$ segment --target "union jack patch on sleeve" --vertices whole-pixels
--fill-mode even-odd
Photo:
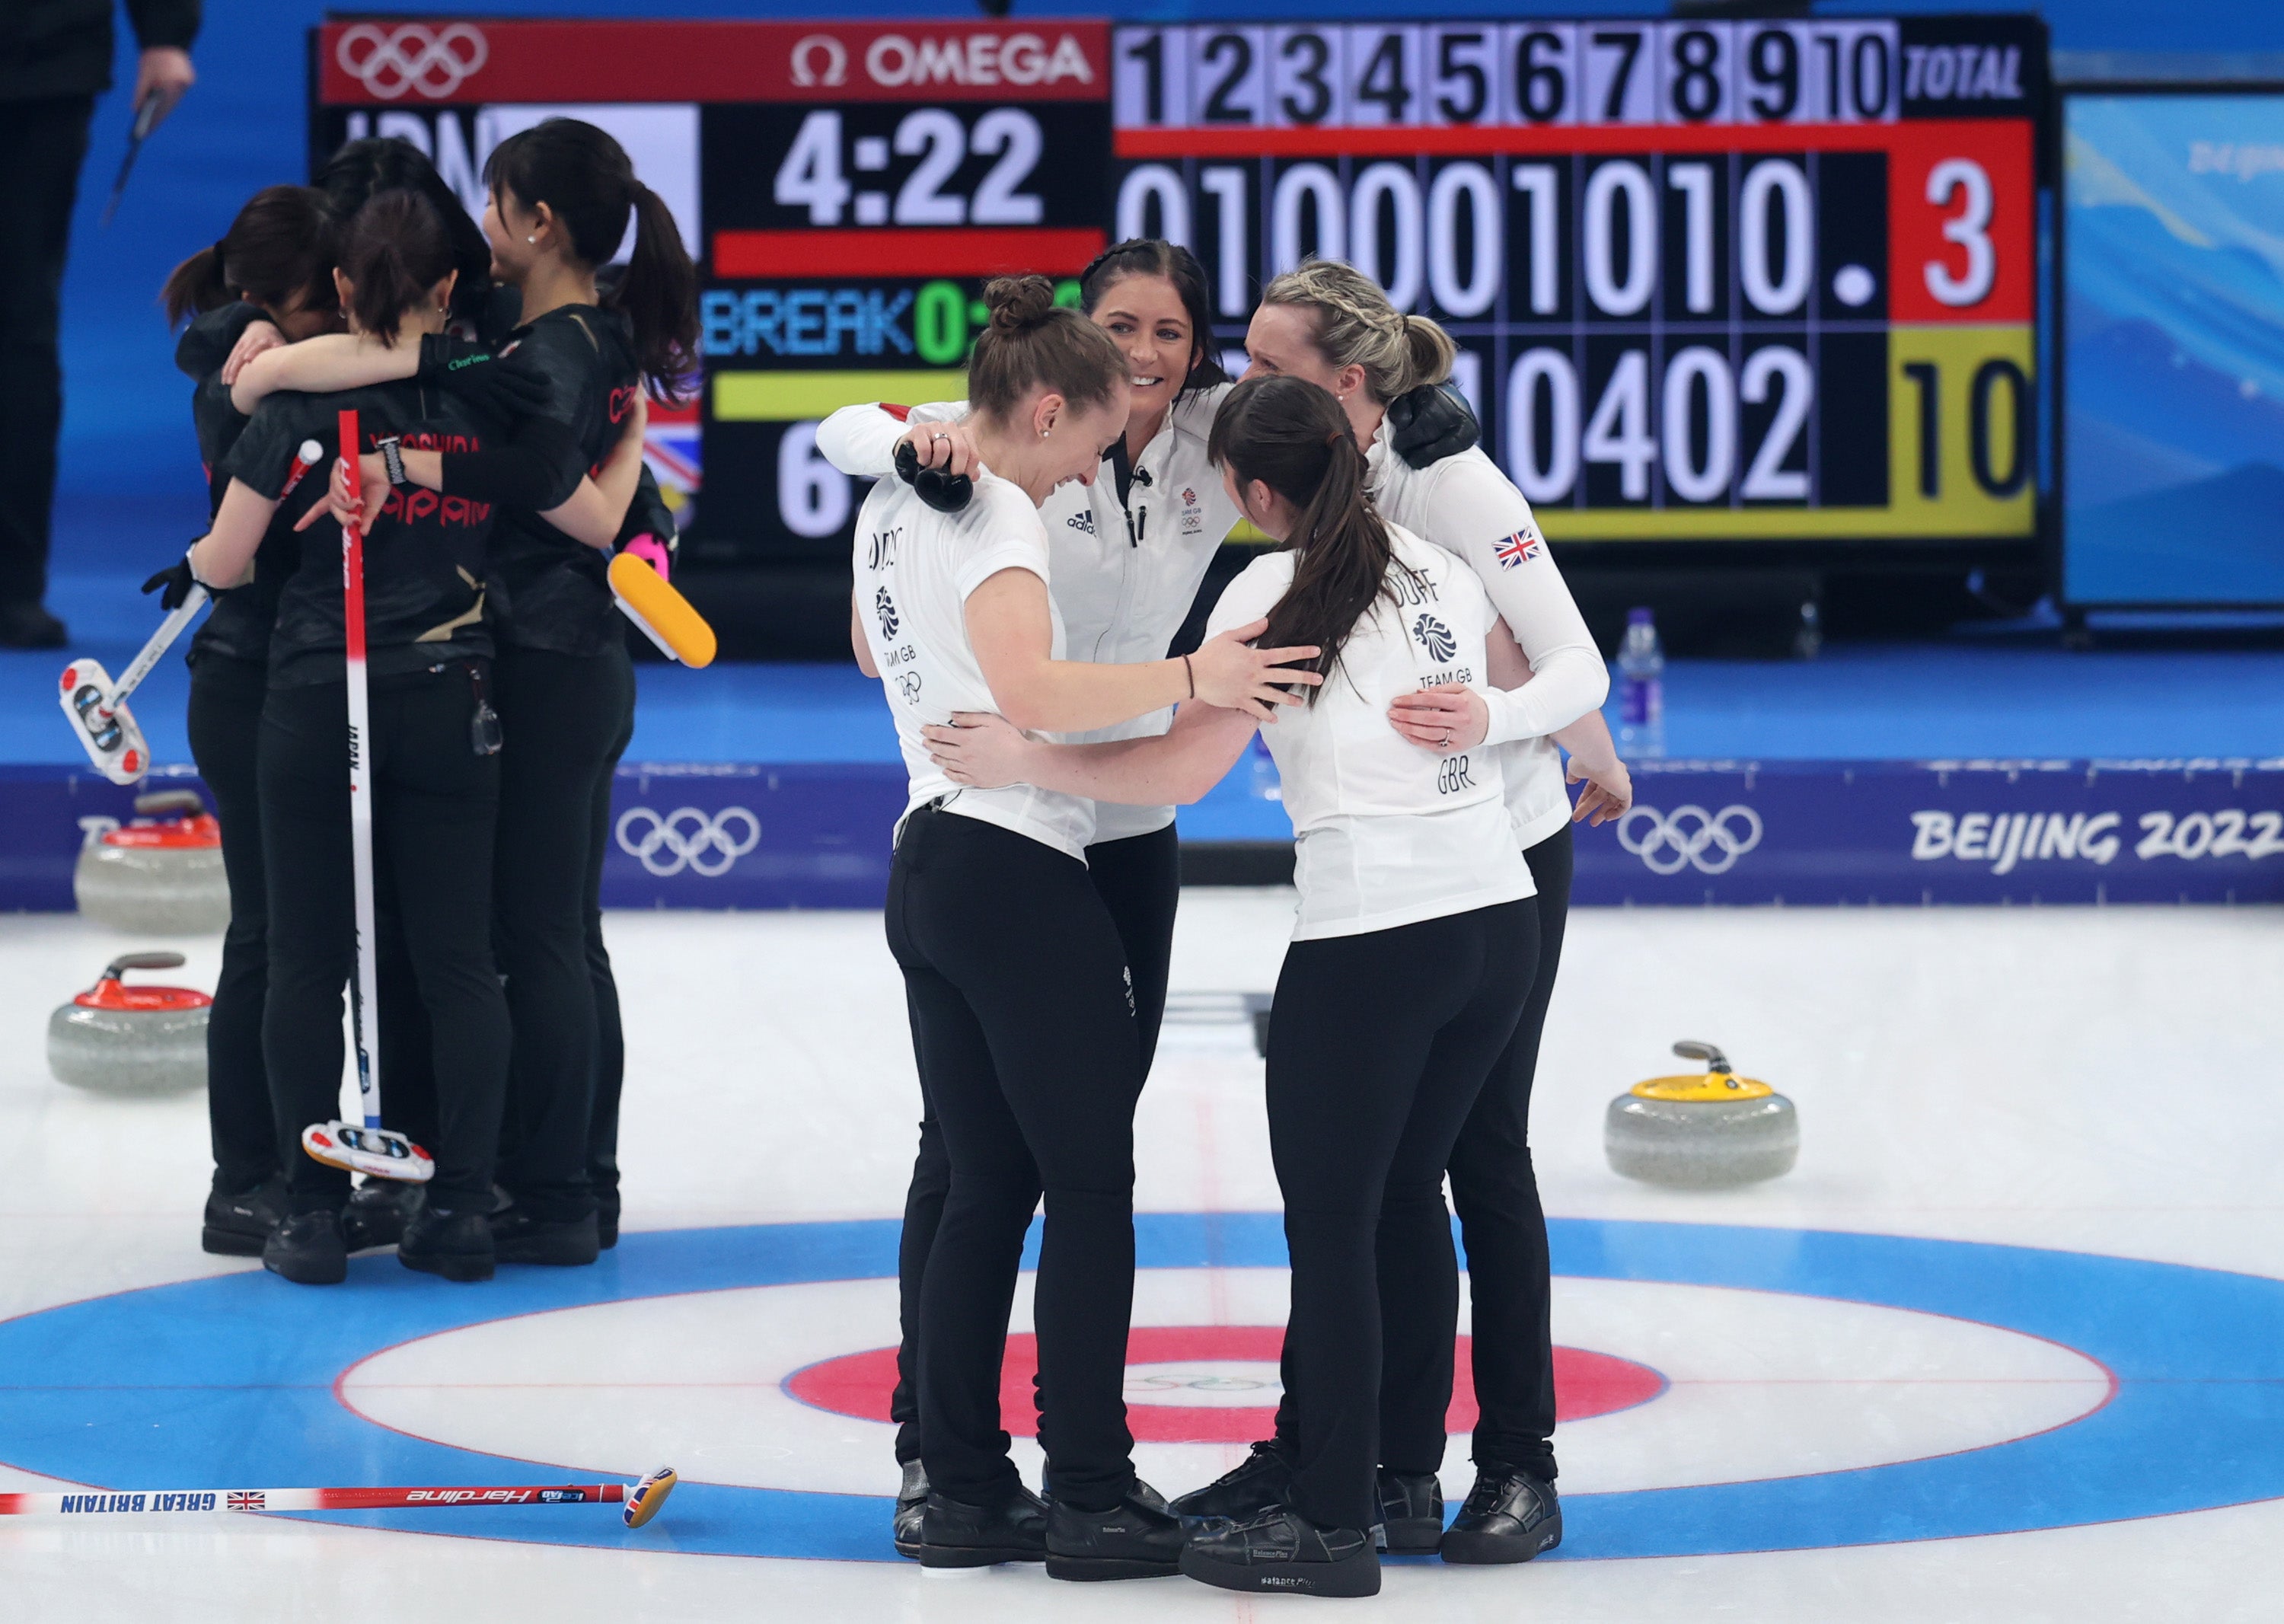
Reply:
[[[1494,550],[1496,558],[1502,568],[1514,568],[1540,556],[1542,539],[1533,531],[1522,529],[1495,543]]]

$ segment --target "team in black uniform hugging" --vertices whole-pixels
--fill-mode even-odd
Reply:
[[[223,239],[176,269],[165,291],[170,317],[192,317],[178,347],[211,490],[211,530],[149,584],[170,606],[203,583],[217,601],[190,649],[192,749],[219,810],[233,912],[209,1029],[209,1098],[215,1172],[202,1242],[305,1284],[342,1281],[349,1252],[395,1244],[404,1265],[459,1281],[489,1278],[497,1262],[589,1264],[618,1238],[616,1128],[623,1048],[598,900],[612,773],[633,729],[633,672],[604,568],[613,549],[646,535],[670,547],[674,526],[640,458],[646,392],[672,399],[695,371],[696,277],[670,215],[605,131],[559,118],[509,137],[489,156],[481,230],[423,155],[401,140],[351,142],[306,186],[273,186],[248,201]],[[355,953],[340,519],[364,527],[382,1067],[388,1122],[433,1152],[436,1174],[425,1187],[351,1179],[301,1152],[302,1128],[339,1114],[344,990]],[[337,448],[337,412],[354,408],[363,445]],[[339,450],[356,456],[360,478],[328,481]],[[631,228],[631,262],[605,273]]]

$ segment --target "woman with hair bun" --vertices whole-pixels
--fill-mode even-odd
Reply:
[[[1313,648],[1248,648],[1261,623],[1212,639],[1193,656],[1109,665],[1071,661],[1049,590],[1053,566],[1039,511],[1060,486],[1091,483],[1129,420],[1131,365],[1110,338],[1077,312],[1057,308],[1043,277],[994,280],[984,292],[991,316],[969,363],[973,497],[959,511],[940,511],[902,480],[880,481],[856,524],[851,640],[860,665],[883,683],[911,778],[906,811],[898,823],[887,907],[888,941],[904,976],[923,1097],[950,1159],[949,1188],[928,1244],[918,1293],[918,1430],[928,1492],[913,1542],[922,1564],[943,1568],[1044,1559],[1056,1577],[1110,1580],[1177,1572],[1182,1528],[1134,1473],[1122,1392],[1132,1282],[1132,1120],[1143,1073],[1122,937],[1086,871],[1094,808],[1083,798],[1025,789],[977,791],[956,786],[929,762],[921,730],[959,711],[989,709],[1050,736],[1112,727],[1195,695],[1265,720],[1316,675],[1280,668]],[[999,1409],[999,1372],[1024,1231],[1044,1193],[1045,1222],[1035,1309],[1052,1509],[1026,1489],[1009,1458]]]
[[[1376,1593],[1382,1331],[1391,1301],[1456,1306],[1459,1281],[1441,1184],[1452,1141],[1521,1013],[1537,948],[1531,876],[1511,837],[1497,757],[1423,750],[1383,723],[1386,707],[1410,692],[1482,687],[1521,666],[1480,582],[1460,561],[1380,517],[1365,490],[1366,463],[1349,426],[1327,392],[1292,379],[1241,382],[1221,408],[1211,445],[1235,505],[1283,548],[1259,558],[1224,590],[1208,626],[1317,646],[1323,683],[1265,732],[1296,836],[1297,922],[1273,1000],[1268,1044],[1267,1113],[1293,1273],[1284,1360],[1290,1433],[1279,1495],[1239,1519],[1207,1523],[1182,1556],[1182,1571],[1221,1588],[1350,1597]],[[948,780],[1125,801],[1194,801],[1245,752],[1258,720],[1208,705],[1184,705],[1167,735],[1109,743],[1060,744],[1029,739],[997,717],[961,714],[922,735]]]
[[[491,949],[490,879],[499,774],[497,724],[488,700],[492,640],[486,622],[485,550],[496,515],[486,503],[395,492],[363,517],[376,854],[388,902],[400,919],[428,1027],[439,1107],[435,1174],[398,1245],[403,1264],[460,1281],[489,1277],[495,1258],[487,1222],[507,1062],[509,1027]],[[320,530],[281,587],[270,639],[257,771],[270,945],[262,1047],[281,1146],[337,1113],[342,1060],[341,991],[351,972],[353,927],[342,569],[332,532]],[[295,484],[300,446],[335,447],[340,410],[355,409],[364,443],[481,449],[499,429],[458,398],[409,379],[327,396],[278,391],[262,402],[224,462],[231,480],[209,534],[190,550],[188,570],[211,589],[242,586],[278,505]],[[450,238],[434,207],[415,192],[378,192],[344,229],[333,281],[352,333],[406,350],[443,327],[458,272]],[[332,1284],[346,1277],[348,1174],[296,1153],[288,1170],[287,1214],[262,1246],[264,1266],[297,1284]]]
[[[1473,1369],[1481,1416],[1473,1442],[1479,1478],[1449,1537],[1444,1534],[1440,1483],[1456,1304],[1404,1289],[1435,1277],[1420,1269],[1393,1269],[1384,1306],[1391,1368],[1417,1374],[1392,1386],[1381,1422],[1383,1519],[1392,1552],[1442,1550],[1453,1561],[1527,1561],[1561,1537],[1551,1435],[1555,1421],[1545,1229],[1528,1144],[1529,1102],[1543,1026],[1559,962],[1572,874],[1571,822],[1622,815],[1632,792],[1599,710],[1607,691],[1607,672],[1521,494],[1473,441],[1404,449],[1401,405],[1448,379],[1456,346],[1433,320],[1396,312],[1380,286],[1349,264],[1318,260],[1271,281],[1250,323],[1248,377],[1294,377],[1331,392],[1367,452],[1369,490],[1386,518],[1465,560],[1487,589],[1528,660],[1507,683],[1424,689],[1391,705],[1388,721],[1407,741],[1428,751],[1500,759],[1513,834],[1536,880],[1536,951],[1517,966],[1529,995],[1512,1041],[1455,1142],[1449,1173],[1472,1271]],[[1278,1434],[1222,1480],[1177,1503],[1185,1514],[1243,1517],[1278,1501],[1293,1466],[1290,1408],[1280,1410]],[[1557,743],[1572,752],[1568,777],[1588,781],[1573,812]]]

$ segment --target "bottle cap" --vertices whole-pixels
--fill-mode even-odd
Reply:
[[[1630,610],[1628,620],[1629,625],[1647,625],[1653,623],[1653,611],[1647,606],[1638,606]]]

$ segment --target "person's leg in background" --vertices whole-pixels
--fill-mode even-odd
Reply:
[[[513,1157],[501,1165],[502,1182],[515,1200],[495,1225],[499,1253],[505,1261],[566,1264],[591,1263],[599,1252],[595,1199],[588,1186],[598,1029],[584,915],[594,798],[610,746],[621,730],[620,693],[614,660],[511,648],[495,663],[495,687],[503,734],[494,895],[494,931],[514,1035],[509,1088]]]
[[[1557,1474],[1552,1440],[1555,1419],[1550,1307],[1550,1269],[1545,1226],[1529,1141],[1529,1113],[1540,1040],[1559,966],[1572,881],[1573,843],[1568,824],[1525,853],[1537,887],[1537,962],[1520,1021],[1453,1147],[1449,1173],[1470,1275],[1474,1380],[1480,1413],[1472,1456],[1482,1471],[1520,1470],[1551,1483]]]
[[[43,606],[47,580],[51,522],[62,402],[59,341],[61,285],[79,171],[87,150],[93,98],[82,96],[0,101],[0,647],[52,648],[63,645],[66,630]]]
[[[203,1250],[226,1255],[255,1255],[285,1212],[283,1173],[286,1155],[300,1157],[299,1147],[280,1145],[262,1058],[262,1034],[266,987],[267,909],[256,763],[267,677],[264,663],[205,652],[192,668],[187,723],[192,751],[219,822],[231,911],[207,1028],[207,1105],[215,1172],[203,1220]]]
[[[489,1225],[493,1178],[507,1077],[510,1024],[491,947],[494,845],[499,803],[500,756],[476,754],[469,746],[474,690],[469,664],[458,663],[374,688],[376,847],[387,849],[395,900],[419,995],[430,1024],[438,1110],[434,1174],[399,1244],[400,1262],[458,1281],[489,1278],[495,1257]]]
[[[1446,1561],[1498,1565],[1525,1561],[1560,1543],[1562,1529],[1552,1439],[1557,1419],[1551,1321],[1551,1272],[1545,1219],[1529,1143],[1529,1113],[1540,1037],[1558,972],[1573,873],[1573,835],[1567,826],[1524,852],[1537,887],[1539,958],[1521,1017],[1454,1147],[1448,1171],[1469,1271],[1472,1308],[1472,1368],[1480,1414],[1472,1448],[1477,1480],[1441,1547]]]
[[[588,1177],[597,1205],[598,1246],[606,1251],[617,1244],[621,1214],[617,1140],[625,1061],[624,1036],[617,986],[604,935],[600,892],[604,866],[616,835],[611,799],[617,765],[631,742],[635,726],[636,682],[632,664],[622,652],[617,667],[621,672],[622,718],[597,783],[591,807],[590,843],[583,916],[586,958],[596,1015],[595,1080],[588,1152]]]
[[[349,1195],[349,1175],[299,1152],[301,1129],[338,1116],[343,1072],[343,993],[354,963],[354,919],[344,688],[337,683],[270,691],[264,706],[257,769],[266,890],[270,901],[268,984],[262,1019],[263,1057],[280,1146],[296,1147],[287,1159],[288,1214],[264,1245],[264,1267],[300,1284],[329,1284],[345,1278],[347,1253],[339,1216]]]
[[[1180,891],[1178,834],[1174,824],[1148,834],[1099,843],[1087,848],[1088,875],[1111,916],[1125,950],[1145,1078],[1153,1064],[1166,1000],[1174,926]]]

